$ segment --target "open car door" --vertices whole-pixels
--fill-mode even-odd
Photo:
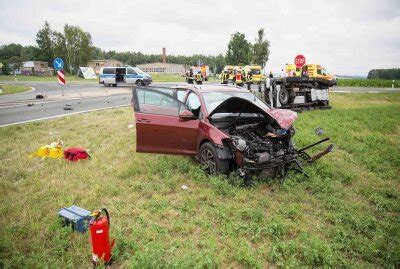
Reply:
[[[136,126],[136,138],[137,152],[195,155],[197,150],[197,136],[199,123],[199,119],[193,118],[185,112],[189,112],[185,104],[178,100],[177,96],[176,89],[143,87],[133,87],[133,91],[132,104],[135,112]]]

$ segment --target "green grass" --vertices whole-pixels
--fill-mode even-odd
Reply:
[[[128,108],[76,115],[60,119],[1,128],[0,207],[0,258],[5,267],[46,267],[63,268],[90,267],[91,249],[87,234],[72,233],[69,228],[60,228],[56,212],[62,207],[74,204],[91,210],[106,207],[111,215],[111,236],[117,240],[114,255],[116,266],[140,268],[159,267],[345,267],[369,268],[384,267],[394,268],[400,260],[400,183],[400,94],[332,94],[332,110],[314,111],[298,114],[296,144],[300,147],[318,139],[314,133],[315,128],[322,127],[335,145],[335,150],[313,165],[305,168],[310,178],[291,172],[282,184],[266,178],[253,188],[242,188],[237,178],[209,177],[204,175],[195,161],[187,157],[135,153],[135,129],[126,127],[134,121],[132,110]],[[81,146],[90,149],[91,160],[75,163],[60,160],[28,158],[28,153],[61,137],[66,147]],[[189,186],[188,190],[180,189],[183,184]]]
[[[153,73],[155,74],[151,74],[152,78],[154,82],[184,82],[185,80],[185,78],[180,76],[181,75],[175,74],[165,74]]]
[[[8,85],[0,84],[0,89],[2,89],[2,93],[0,93],[0,95],[12,94],[16,93],[23,92],[31,90],[31,87],[23,85]]]
[[[15,80],[15,77],[11,75],[5,76],[7,75],[0,75],[0,81],[44,81],[57,82],[57,76],[48,77],[36,76],[28,76],[18,75],[16,76],[17,80]],[[68,75],[68,73],[65,77],[67,83],[70,81],[89,82],[98,81],[98,79],[84,79],[76,76]]]
[[[392,80],[376,79],[338,79],[338,86],[362,87],[381,87],[388,88],[392,87]],[[400,85],[400,80],[395,80],[394,83],[394,87],[399,89]]]

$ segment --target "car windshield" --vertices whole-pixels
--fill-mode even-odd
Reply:
[[[251,69],[250,73],[253,75],[257,75],[261,74],[261,70],[259,69]]]
[[[134,70],[138,73],[143,74],[144,72],[140,69],[136,67],[133,67]]]
[[[250,92],[237,92],[234,91],[230,92],[210,92],[202,93],[203,99],[205,103],[207,111],[209,114],[219,105],[226,100],[232,97],[237,97],[245,99],[255,104],[259,107],[264,110],[269,109],[269,107],[261,100]]]

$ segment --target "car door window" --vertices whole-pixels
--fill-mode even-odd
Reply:
[[[186,97],[187,90],[183,89],[178,89],[177,92],[177,97],[179,101],[183,102],[185,97]]]
[[[194,115],[196,118],[200,118],[201,116],[201,104],[199,99],[197,95],[193,92],[191,92],[188,96],[186,104],[189,109]]]
[[[104,68],[103,70],[103,74],[115,74],[115,69],[111,68]]]
[[[178,116],[180,112],[185,105],[181,102],[173,97],[173,91],[168,89],[163,89],[163,91],[159,90],[148,89],[144,89],[138,88],[136,91],[137,100],[137,104],[135,104],[135,111],[143,113],[165,115],[174,116]]]

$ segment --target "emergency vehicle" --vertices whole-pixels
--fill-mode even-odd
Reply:
[[[262,81],[263,77],[261,70],[262,70],[261,66],[257,65],[247,65],[243,67],[243,70],[245,74],[250,74],[252,79],[251,80],[249,83],[252,84],[256,84],[260,85]]]
[[[321,109],[326,108],[330,108],[329,101],[329,88],[336,84],[336,78],[333,76],[328,74],[324,68],[319,65],[310,64],[304,66],[301,68],[296,68],[295,65],[286,65],[285,70],[286,72],[285,77],[275,78],[267,78],[265,82],[265,92],[264,94],[265,100],[271,107],[282,108],[288,108],[294,110],[299,110],[317,108]]]
[[[299,77],[302,76],[306,76],[312,78],[321,78],[329,81],[332,82],[332,86],[337,84],[337,80],[334,76],[329,74],[323,66],[316,64],[307,64],[300,68],[296,67],[295,64],[286,64],[285,69],[285,74],[287,77],[291,77],[295,76]]]
[[[105,67],[101,68],[99,75],[99,83],[104,85],[106,87],[121,85],[132,85],[145,86],[151,84],[153,78],[148,74],[136,67],[127,66],[125,67]]]

